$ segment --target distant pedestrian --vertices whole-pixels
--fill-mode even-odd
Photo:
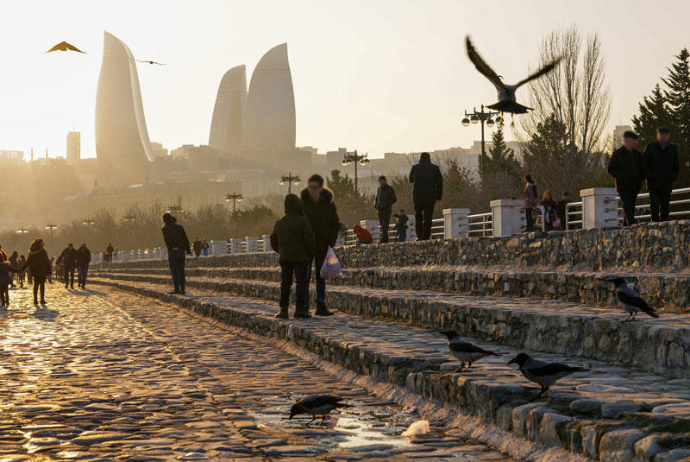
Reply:
[[[208,240],[203,240],[202,245],[202,253],[204,257],[208,257],[209,253],[209,243],[206,241]]]
[[[77,251],[71,242],[63,251],[58,258],[57,263],[63,265],[64,269],[63,275],[64,275],[65,288],[70,288],[74,289],[74,282],[75,272],[77,264]]]
[[[657,222],[668,221],[670,212],[670,201],[673,183],[679,176],[679,159],[677,146],[670,142],[670,128],[662,126],[657,129],[657,142],[651,143],[646,146],[643,156],[644,173],[647,179],[647,186],[650,196],[652,221]]]
[[[193,243],[192,247],[194,252],[195,257],[199,257],[201,255],[202,247],[202,243],[198,236]]]
[[[25,280],[26,280],[26,274],[27,274],[25,270],[20,270],[20,271],[17,276],[18,276],[19,284],[20,284],[20,288],[23,288]],[[26,259],[25,255],[20,255],[19,259],[18,260],[18,267],[21,269],[26,261]]]
[[[306,301],[308,297],[308,273],[310,262],[314,256],[315,246],[315,238],[309,220],[304,216],[301,199],[293,194],[288,194],[284,202],[285,216],[276,222],[270,238],[271,248],[279,254],[279,260],[281,271],[280,312],[274,317],[287,320],[293,276],[296,283],[295,306],[294,318],[304,318],[309,316]]]
[[[608,172],[615,180],[615,186],[623,206],[624,218],[623,222],[624,226],[630,226],[636,223],[635,212],[637,197],[641,189],[645,175],[643,167],[643,159],[642,154],[636,149],[638,136],[634,131],[625,131],[623,135],[623,145],[614,151],[608,165]]]
[[[421,153],[419,163],[412,167],[409,177],[410,182],[414,184],[413,191],[413,200],[415,211],[415,224],[417,236],[417,240],[428,240],[431,236],[432,222],[435,205],[441,201],[443,190],[443,179],[441,171],[439,167],[431,162],[430,153],[424,152]]]
[[[28,258],[21,269],[29,268],[31,272],[33,280],[33,287],[34,305],[38,304],[38,293],[40,290],[41,299],[40,303],[45,305],[45,284],[46,278],[52,271],[51,263],[46,250],[42,239],[37,238],[32,241]]]
[[[112,262],[114,252],[114,248],[112,245],[112,243],[109,243],[106,249],[106,253],[105,254],[107,258],[106,259],[107,262]]]
[[[371,234],[367,229],[363,228],[359,225],[354,225],[353,230],[357,239],[357,246],[373,244],[373,238]]]
[[[9,297],[9,287],[14,277],[13,273],[18,273],[21,271],[16,268],[11,266],[10,262],[0,262],[0,306],[9,306],[10,302]]]
[[[385,176],[380,176],[378,180],[379,184],[377,191],[374,205],[377,210],[380,224],[381,232],[380,243],[389,243],[389,227],[392,211],[392,207],[397,201],[396,193],[394,188],[388,184]]]
[[[8,257],[7,253],[3,250],[1,244],[0,246],[0,262],[4,262],[8,261]]]
[[[77,252],[78,285],[79,287],[84,288],[86,284],[89,265],[91,261],[91,253],[85,243],[82,243],[80,247]]]
[[[527,231],[532,231],[534,228],[533,209],[536,205],[538,196],[537,187],[530,174],[527,174],[525,177],[526,186],[524,192],[524,204],[526,220],[526,227]]]
[[[407,214],[406,214],[404,209],[400,209],[397,214],[394,214],[394,217],[397,219],[396,228],[398,242],[406,242],[409,216],[408,218]]]
[[[540,204],[544,209],[544,214],[542,218],[544,223],[544,227],[545,231],[551,231],[556,227],[560,226],[560,222],[558,218],[558,206],[554,199],[552,194],[550,190],[545,190],[542,197]]]
[[[13,251],[13,252],[9,258],[9,262],[11,267],[17,270],[18,266],[17,260],[18,262],[19,255],[17,251]],[[12,272],[12,274],[10,274],[10,287],[14,288],[15,287],[14,282],[14,273],[16,272]]]
[[[566,226],[566,222],[567,214],[566,216],[567,208],[567,204],[571,202],[571,197],[569,192],[563,192],[561,196],[561,200],[558,201],[558,217],[560,221],[560,228],[564,230]]]
[[[191,255],[191,250],[189,241],[183,226],[179,225],[170,213],[163,214],[163,221],[165,224],[162,228],[162,232],[168,252],[168,259],[174,286],[173,294],[185,294],[185,254]]]
[[[326,295],[326,284],[325,279],[321,277],[320,271],[325,259],[329,246],[334,247],[338,237],[340,225],[333,194],[330,190],[324,187],[324,180],[320,175],[314,174],[308,180],[307,187],[301,191],[300,196],[302,200],[304,212],[310,223],[315,237],[315,254],[309,266],[308,280],[311,276],[312,266],[315,272],[316,286],[316,308],[315,315],[320,316],[328,316],[334,314],[327,309],[325,301]],[[308,318],[308,294],[305,303],[306,315]]]

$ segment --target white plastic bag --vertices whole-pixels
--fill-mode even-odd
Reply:
[[[342,273],[341,266],[333,249],[329,245],[327,253],[320,271],[321,278],[332,278],[341,277]]]

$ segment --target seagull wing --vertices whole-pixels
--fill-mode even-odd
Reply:
[[[466,36],[466,47],[468,56],[478,71],[482,74],[499,90],[505,88],[505,86],[497,74],[483,59],[479,54],[473,44],[469,36]]]
[[[552,71],[560,62],[562,58],[559,57],[546,65],[539,70],[528,77],[522,80],[515,85],[516,89],[521,86],[546,74]]]
[[[660,316],[655,312],[656,310],[648,305],[645,300],[640,297],[633,291],[626,287],[621,287],[616,294],[619,301],[628,305],[635,307],[649,315],[657,318]]]
[[[62,42],[54,46],[43,54],[48,53],[56,51],[60,51],[64,50],[64,46],[66,43],[67,42]]]
[[[76,47],[66,42],[63,42],[65,45],[67,49],[81,53],[85,53]]]

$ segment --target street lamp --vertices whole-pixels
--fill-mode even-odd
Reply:
[[[54,229],[57,229],[58,227],[57,225],[50,223],[46,225],[45,228],[46,229],[50,230],[51,241],[53,238],[53,233]]]
[[[231,194],[227,194],[225,201],[228,202],[232,201],[233,203],[233,215],[236,214],[236,208],[237,202],[242,202],[243,198],[242,194],[237,193],[233,191],[233,193]]]
[[[486,155],[484,127],[485,123],[490,129],[497,123],[502,123],[502,119],[500,116],[500,112],[490,111],[485,111],[483,104],[479,113],[474,107],[472,112],[465,111],[465,118],[462,119],[461,123],[464,127],[481,122],[481,145],[480,168],[480,172],[483,178],[484,168],[484,159]],[[495,120],[491,118],[495,116]]]
[[[17,234],[26,234],[30,231],[28,229],[24,228],[20,228],[17,230]]]
[[[131,223],[137,221],[137,217],[135,215],[131,214],[128,214],[122,217],[122,221],[126,222],[127,223]]]
[[[89,227],[95,225],[95,221],[96,220],[89,218],[83,220],[83,225]]]
[[[364,166],[370,163],[367,152],[359,156],[355,149],[354,153],[345,153],[342,161],[342,165],[346,166],[350,165],[354,163],[354,181],[355,191],[358,196],[358,163]]]
[[[179,205],[175,204],[168,206],[168,213],[175,214],[184,212],[183,208]]]
[[[298,175],[292,176],[291,172],[287,175],[281,175],[281,179],[279,183],[281,186],[286,184],[287,182],[288,186],[288,194],[292,193],[291,192],[291,187],[294,183],[296,186],[300,184],[300,179]]]

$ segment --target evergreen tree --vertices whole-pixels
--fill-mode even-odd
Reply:
[[[690,186],[690,66],[689,62],[690,54],[684,47],[676,57],[677,61],[672,65],[667,78],[661,80],[668,86],[665,95],[670,109],[672,136],[674,143],[678,145],[680,165],[680,175],[678,181],[674,184],[675,188]]]
[[[670,112],[667,105],[665,96],[658,83],[652,92],[650,96],[645,96],[639,106],[639,114],[632,118],[633,126],[635,131],[640,137],[639,145],[643,148],[646,144],[656,141],[656,129],[661,125],[671,125],[671,119]],[[618,146],[613,147],[618,149]]]
[[[488,154],[483,159],[484,168],[481,174],[483,195],[489,200],[510,196],[515,197],[519,195],[521,187],[520,170],[520,165],[516,158],[513,150],[507,147],[504,136],[503,126],[499,125],[498,129],[492,134],[492,144]]]

